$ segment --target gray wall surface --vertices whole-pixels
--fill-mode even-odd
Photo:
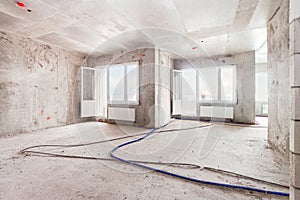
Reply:
[[[11,33],[0,32],[0,126],[0,136],[32,131],[52,127],[64,125],[80,121],[79,117],[80,89],[79,85],[80,81],[78,74],[80,65],[84,58],[83,54],[71,53],[65,50],[37,42],[30,39],[10,34]]]
[[[289,57],[289,1],[285,0],[276,14],[267,24],[268,38],[268,79],[269,101],[269,110],[268,114],[269,118],[269,129],[268,138],[273,146],[282,151],[288,150],[289,138],[290,125],[291,101],[291,93],[289,75],[290,74]]]
[[[220,66],[230,65],[233,64],[237,66],[237,103],[234,107],[234,121],[244,123],[255,123],[255,55],[254,50],[250,52],[241,53],[237,54],[233,54],[222,56],[217,56],[209,58],[194,58],[186,60],[175,60],[174,67],[176,69],[180,69],[187,68],[193,66],[197,68],[199,67]]]

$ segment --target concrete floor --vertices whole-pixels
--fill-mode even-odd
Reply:
[[[96,122],[88,122],[9,137],[0,139],[0,199],[287,199],[289,198],[244,191],[192,183],[145,170],[115,161],[99,161],[51,157],[25,156],[17,154],[22,148],[34,145],[45,144],[70,144],[95,141],[144,132],[149,130],[137,127],[115,125]],[[218,124],[209,127],[179,131],[171,131],[156,134],[139,143],[128,146],[116,153],[130,159],[169,162],[179,162],[192,163],[230,171],[265,180],[287,185],[289,184],[289,159],[270,148],[267,141],[267,129],[259,126],[244,127]],[[288,189],[261,183],[247,179],[200,169],[188,169],[166,166],[155,166],[162,169],[188,176],[206,180],[256,187],[273,190],[288,192]],[[39,148],[35,150],[59,153],[63,154],[108,157],[111,149],[117,145],[129,140],[125,139],[112,142],[74,148]],[[192,121],[185,121],[176,120],[162,130],[168,130],[176,128],[186,128],[198,126],[203,123]]]

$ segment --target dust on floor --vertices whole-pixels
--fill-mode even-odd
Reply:
[[[115,125],[96,122],[90,122],[49,129],[0,139],[0,199],[219,199],[289,199],[285,197],[198,184],[163,175],[116,161],[87,160],[40,156],[25,156],[17,153],[22,149],[29,146],[43,144],[69,144],[84,143],[147,132],[150,130],[138,127]],[[204,124],[199,122],[177,120],[164,128],[165,132],[157,133],[138,143],[128,146],[117,152],[118,155],[128,159],[167,162],[178,162],[191,163],[206,167],[221,169],[284,185],[289,185],[289,163],[287,158],[270,148],[267,141],[267,129],[258,127],[242,127],[217,124],[208,127],[189,129]],[[288,189],[266,184],[245,178],[201,169],[190,169],[171,166],[151,165],[164,170],[204,180],[255,187],[264,189],[288,192]],[[117,145],[133,139],[127,138],[106,143],[96,144],[82,147],[66,148],[50,147],[33,149],[39,151],[57,153],[65,155],[78,155],[110,158],[109,152]]]

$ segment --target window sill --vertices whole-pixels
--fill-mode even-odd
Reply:
[[[108,106],[111,107],[118,107],[122,108],[133,107],[139,106],[139,105],[138,101],[137,103],[109,103]]]
[[[224,107],[233,107],[238,104],[236,103],[238,102],[228,101],[198,101],[198,104],[201,106],[209,106]]]

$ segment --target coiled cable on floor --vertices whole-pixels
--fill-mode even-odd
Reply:
[[[170,122],[169,122],[158,128],[155,128],[150,131],[143,136],[137,139],[132,140],[128,142],[123,143],[114,148],[110,153],[110,156],[115,159],[120,161],[126,163],[146,169],[174,177],[193,182],[198,183],[209,185],[213,185],[214,186],[231,188],[236,189],[240,189],[244,190],[257,192],[261,193],[268,194],[283,196],[289,196],[289,193],[282,192],[262,189],[251,187],[239,185],[230,184],[207,181],[189,177],[174,173],[159,169],[152,167],[139,163],[119,157],[114,154],[115,153],[120,149],[125,146],[136,143],[142,140],[143,140],[151,135],[157,130],[158,130],[167,126]]]

